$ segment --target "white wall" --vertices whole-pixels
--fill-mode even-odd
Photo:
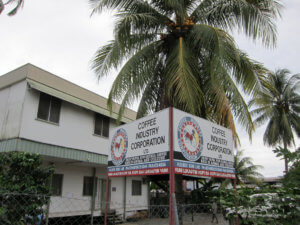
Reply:
[[[37,115],[39,99],[39,92],[33,89],[28,89],[26,92],[26,96],[24,106],[24,110],[20,135],[20,137],[44,143],[88,151],[101,154],[108,154],[109,148],[109,142],[108,138],[93,135],[94,131],[94,112],[85,109],[67,102],[63,101],[61,107],[60,120],[58,125],[43,121],[37,119]],[[115,126],[112,122],[110,126]]]
[[[84,176],[93,176],[93,167],[67,165],[67,163],[61,163],[57,162],[55,165],[55,173],[63,174],[62,196],[55,196],[51,197],[50,212],[50,217],[70,216],[77,215],[91,214],[91,196],[83,196],[83,182]],[[142,180],[142,177],[126,177],[126,215],[131,215],[138,210],[148,209],[148,184],[142,184],[142,196],[132,196],[132,180]],[[110,209],[115,209],[119,215],[124,213],[124,177],[118,177],[116,178],[111,178],[110,195]],[[98,180],[95,202],[95,215],[99,215],[104,212],[104,206],[101,212],[101,202],[105,203],[105,193],[102,199],[101,194],[102,188],[101,182],[106,180],[106,168],[99,168],[96,169],[96,176]],[[117,188],[115,192],[111,192],[113,188]]]
[[[147,209],[148,207],[148,185],[142,183],[142,195],[140,196],[133,196],[132,193],[132,180],[138,180],[142,181],[142,177],[141,176],[137,177],[132,176],[134,177],[126,177],[126,212],[134,212],[137,210]],[[124,181],[125,181],[124,177],[114,177],[116,178],[111,178],[111,207],[112,209],[116,209],[118,213],[123,213],[124,199]],[[113,187],[115,187],[116,188],[116,192],[112,192]],[[126,215],[130,215],[130,213],[128,214]]]
[[[55,173],[63,174],[62,196],[55,196],[51,197],[50,212],[50,217],[67,216],[78,215],[91,214],[91,196],[83,196],[83,182],[84,176],[93,176],[93,167],[81,166],[73,166],[66,163],[55,163]],[[96,168],[96,177],[99,179],[105,179],[106,169],[104,168]],[[101,189],[101,188],[98,184],[97,191],[97,196]],[[97,197],[96,200],[105,201],[105,199],[101,199]],[[101,212],[99,210],[98,214]],[[97,208],[98,210],[101,208]]]
[[[18,137],[20,129],[20,123],[22,111],[23,102],[25,94],[26,82],[22,81],[13,85],[0,90],[0,140]]]

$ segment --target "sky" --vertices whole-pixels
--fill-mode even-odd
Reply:
[[[7,8],[0,16],[0,76],[25,64],[30,63],[105,97],[107,97],[117,71],[113,71],[109,76],[98,81],[91,68],[91,61],[97,49],[113,38],[113,27],[114,21],[113,14],[109,12],[90,16],[91,10],[88,0],[25,0],[24,7],[13,17],[6,16],[10,8]],[[264,47],[259,41],[255,43],[250,39],[240,34],[233,34],[238,47],[246,52],[252,58],[262,63],[269,69],[273,71],[280,68],[288,68],[292,74],[300,73],[300,44],[299,40],[300,34],[300,0],[283,0],[282,2],[285,7],[282,14],[282,18],[277,21],[278,40],[276,48],[270,49]],[[263,145],[262,137],[265,127],[261,127],[256,130],[251,143],[243,128],[238,128],[241,144],[239,148],[244,150],[244,155],[252,158],[254,163],[265,167],[260,171],[265,177],[283,176],[284,162],[276,158],[271,148]],[[300,146],[300,140],[296,138],[296,146]],[[136,104],[131,107],[136,110]]]

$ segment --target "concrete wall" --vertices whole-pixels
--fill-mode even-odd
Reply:
[[[94,112],[85,109],[67,102],[63,101],[61,106],[60,119],[59,124],[55,124],[37,119],[37,115],[39,100],[39,92],[33,89],[28,89],[26,92],[26,98],[25,98],[20,137],[44,143],[67,147],[77,149],[84,150],[100,154],[108,154],[109,146],[109,142],[108,138],[94,135]],[[111,127],[116,126],[111,120],[110,125]]]
[[[132,193],[132,180],[140,180],[142,181],[142,177],[138,176],[140,177],[126,177],[126,188],[125,187],[124,185],[125,179],[124,177],[120,177],[112,178],[111,181],[111,207],[112,209],[116,209],[119,214],[123,213],[124,211],[123,206],[124,208],[124,189],[126,189],[126,210],[126,216],[133,214],[137,210],[147,209],[148,207],[148,184],[144,184],[142,183],[142,195],[140,196],[133,196]],[[117,188],[115,192],[112,192],[113,188]]]
[[[13,85],[0,90],[0,140],[13,138],[18,137],[20,129],[22,110],[25,93],[26,85],[25,81],[18,82]]]
[[[83,181],[85,176],[93,177],[93,167],[83,166],[73,166],[66,163],[60,163],[58,162],[54,164],[55,166],[55,173],[63,174],[62,196],[55,196],[51,197],[50,212],[50,217],[68,216],[90,214],[91,212],[91,196],[83,196]],[[101,198],[101,185],[99,185],[103,179],[105,181],[106,169],[104,168],[96,168],[96,176],[98,180],[95,207],[98,212],[96,213],[100,214],[100,202],[106,200]]]
[[[61,163],[57,162],[55,165],[55,173],[63,174],[62,196],[55,196],[51,197],[50,212],[50,217],[70,216],[77,215],[91,214],[91,202],[92,198],[89,196],[83,196],[83,182],[84,176],[93,176],[93,167],[83,166],[73,166],[66,163]],[[142,180],[142,177],[126,177],[126,216],[130,215],[139,210],[148,208],[148,184],[142,184],[142,196],[132,196],[131,188],[132,184],[132,180]],[[115,209],[119,215],[124,213],[124,184],[125,180],[124,176],[119,178],[112,178],[110,186],[110,209]],[[102,168],[96,168],[97,186],[95,201],[95,210],[94,215],[99,215],[104,212],[105,202],[105,185],[103,185],[106,179],[106,168]],[[111,191],[115,188],[115,192]]]

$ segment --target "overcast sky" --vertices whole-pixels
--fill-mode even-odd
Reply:
[[[90,62],[97,48],[105,44],[113,38],[113,17],[109,12],[99,15],[90,16],[91,10],[87,0],[25,0],[24,8],[20,10],[16,16],[10,17],[6,15],[8,8],[4,11],[0,17],[0,76],[26,63],[31,63],[46,70],[103,96],[107,97],[115,72],[109,77],[102,79],[98,83],[94,74],[90,69]],[[280,68],[287,68],[293,73],[300,73],[300,62],[299,58],[300,48],[299,38],[300,34],[300,0],[286,0],[282,1],[285,6],[282,19],[277,22],[278,28],[278,40],[276,49],[266,49],[259,42],[255,43],[243,36],[234,35],[239,48],[247,52],[249,56],[265,65],[268,69],[273,70]],[[245,150],[245,154],[252,157],[255,164],[264,165],[262,172],[265,176],[281,176],[284,169],[284,163],[276,158],[271,149],[263,146],[262,138],[265,127],[257,129],[251,145],[243,129],[238,129],[242,145],[240,148]],[[297,147],[300,141],[296,139]]]

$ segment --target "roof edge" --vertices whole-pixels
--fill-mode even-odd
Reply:
[[[50,87],[54,88],[59,91],[68,95],[73,96],[80,99],[108,110],[107,103],[107,98],[71,82],[54,74],[36,66],[28,63],[20,67],[1,76],[0,77],[0,89],[10,86],[16,83],[25,79],[28,81],[29,79]],[[132,121],[136,119],[136,115],[137,113],[133,110],[126,108],[123,117],[125,117]],[[112,114],[118,114],[120,107],[119,103],[113,103]]]
[[[0,90],[6,87],[10,86],[23,80],[25,80],[28,75],[28,70],[30,66],[33,66],[29,63],[26,64],[15,69],[5,74],[0,76]]]

